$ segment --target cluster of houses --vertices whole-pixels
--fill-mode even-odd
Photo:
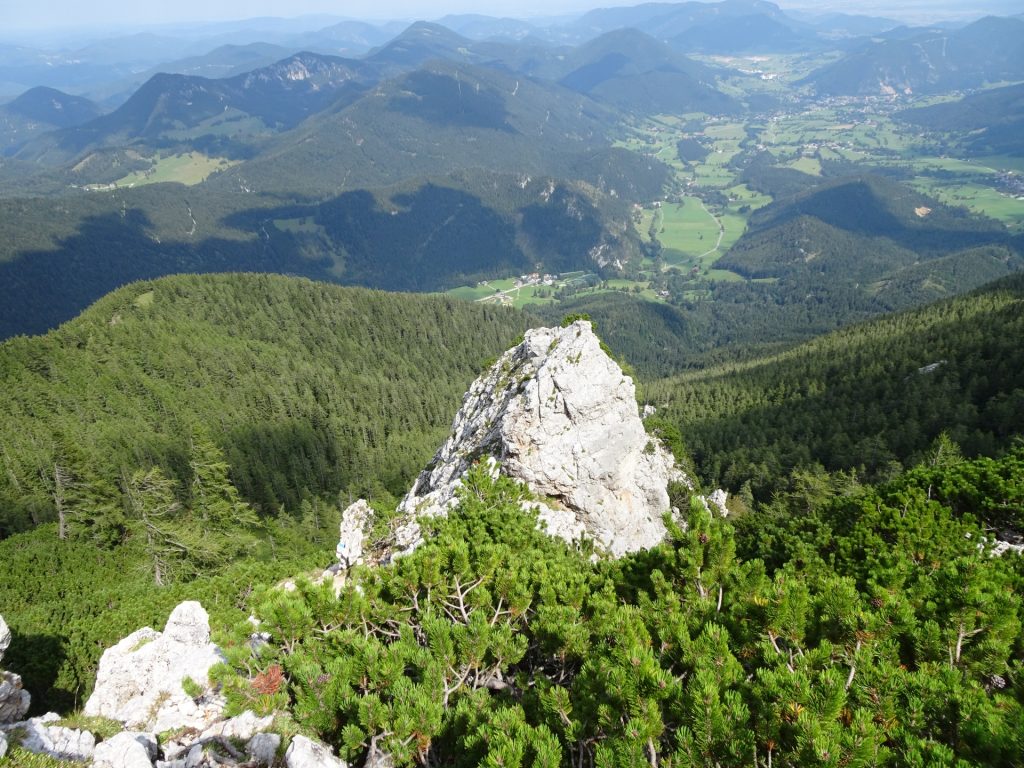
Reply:
[[[535,272],[525,275],[521,275],[514,281],[514,288],[521,288],[526,286],[542,284],[548,286],[553,285],[560,277],[556,274],[542,274]]]
[[[997,179],[997,186],[1001,191],[1014,197],[1018,200],[1024,200],[1024,176],[1012,171],[999,173]]]

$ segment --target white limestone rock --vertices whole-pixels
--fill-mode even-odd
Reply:
[[[30,694],[23,689],[21,677],[14,673],[0,670],[0,724],[11,723],[19,721],[24,717],[30,707]],[[0,661],[9,646],[12,638],[12,633],[1,615],[0,617]]]
[[[22,680],[19,675],[5,671],[0,671],[0,724],[13,723],[21,720],[28,711],[30,704],[30,695],[22,686]]]
[[[10,644],[12,637],[11,632],[2,615],[0,617],[0,660],[2,660],[5,653]]]
[[[61,719],[54,712],[18,723],[14,727],[21,732],[20,744],[23,749],[39,754],[46,754],[61,760],[86,761],[92,757],[95,747],[95,738],[91,732],[63,727],[49,724]]]
[[[285,762],[286,768],[348,768],[347,763],[332,754],[329,748],[325,745],[300,735],[295,735],[285,755]]]
[[[185,727],[202,730],[218,720],[224,708],[224,701],[209,690],[208,676],[210,668],[224,660],[222,653],[210,640],[208,615],[198,602],[190,601],[178,605],[171,614],[163,634],[147,627],[133,633],[105,652],[100,661],[95,689],[84,708],[85,715],[106,717],[120,721],[128,728],[159,732]],[[195,700],[184,691],[183,683],[187,677],[204,689],[204,695]]]
[[[274,761],[282,740],[278,734],[270,733],[257,733],[247,743],[246,750],[251,762],[258,766],[271,766]]]
[[[340,525],[339,540],[336,550],[336,554],[339,562],[344,568],[348,569],[362,562],[366,525],[373,515],[373,510],[365,499],[358,499],[343,512]]]
[[[218,722],[203,731],[199,738],[199,742],[217,738],[237,739],[241,741],[247,741],[257,734],[267,730],[273,725],[274,716],[257,717],[252,711],[248,711],[228,720]]]
[[[416,517],[442,515],[458,502],[454,497],[462,476],[474,462],[489,456],[499,461],[501,472],[525,483],[540,500],[540,516],[551,534],[570,540],[585,534],[614,556],[656,545],[665,535],[662,515],[669,510],[668,483],[673,480],[691,484],[675,466],[672,455],[646,433],[638,412],[633,382],[603,350],[588,321],[578,321],[565,328],[528,330],[522,343],[507,352],[470,387],[454,420],[451,435],[402,501],[399,510],[407,519],[396,531],[396,555],[413,550],[422,540]]]
[[[157,756],[158,749],[156,735],[151,733],[131,732],[126,731],[115,735],[97,745],[94,752],[92,768],[152,768],[153,762]]]
[[[722,489],[717,489],[705,498],[705,503],[709,510],[723,517],[727,517],[729,513],[727,506],[728,493]]]
[[[0,760],[4,757],[7,751],[8,747],[7,741],[4,733],[0,731]]]

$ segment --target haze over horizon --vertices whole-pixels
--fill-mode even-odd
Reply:
[[[355,1],[342,5],[331,0],[295,0],[285,5],[276,0],[218,0],[214,2],[183,0],[173,5],[130,3],[125,0],[99,0],[86,4],[71,0],[51,0],[42,4],[13,4],[4,9],[4,31],[0,36],[9,38],[31,33],[111,30],[123,32],[168,25],[236,21],[265,17],[299,19],[304,16],[327,15],[332,17],[373,21],[437,19],[449,14],[479,14],[500,17],[539,19],[584,13],[596,7],[631,6],[640,3],[585,0],[483,0],[448,0],[427,4],[413,0]],[[1008,15],[1024,12],[1024,3],[1019,0],[992,0],[967,6],[957,0],[953,2],[914,0],[854,2],[847,0],[810,4],[805,0],[782,0],[778,3],[783,9],[815,13],[837,12],[885,16],[914,24],[931,23],[946,20],[967,20],[989,14]]]

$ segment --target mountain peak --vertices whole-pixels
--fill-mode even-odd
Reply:
[[[101,112],[97,105],[85,97],[74,96],[46,86],[37,86],[26,91],[5,106],[5,111],[30,119],[58,127],[64,127],[80,124],[98,116]]]

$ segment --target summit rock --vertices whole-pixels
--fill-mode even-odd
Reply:
[[[654,546],[666,535],[662,517],[670,508],[667,486],[672,481],[691,484],[675,465],[673,455],[645,430],[638,409],[633,381],[605,351],[589,322],[581,319],[565,327],[533,329],[471,385],[454,420],[451,434],[398,507],[404,521],[396,530],[396,554],[411,551],[422,541],[417,517],[443,515],[457,504],[456,494],[461,478],[475,462],[486,461],[496,470],[525,484],[537,499],[536,508],[549,533],[571,541],[586,536],[614,556]]]

